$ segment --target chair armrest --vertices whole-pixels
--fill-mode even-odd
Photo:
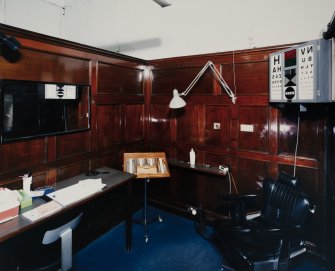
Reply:
[[[253,219],[260,216],[261,214],[261,212],[259,211],[254,213],[248,214],[246,215],[246,219],[249,220]]]
[[[266,227],[259,228],[258,231],[260,233],[263,235],[274,234],[282,234],[283,232],[283,231],[280,227],[272,226],[264,226]]]
[[[234,203],[230,206],[230,216],[233,223],[233,224],[238,225],[244,225],[246,221],[246,216],[245,205],[246,207],[248,201],[254,199],[259,196],[252,194],[226,194],[224,195],[219,195],[218,198],[219,199],[223,201],[226,201]]]
[[[280,226],[272,225],[263,225],[260,227],[258,226],[257,228],[259,233],[264,235],[269,234],[281,234],[284,240],[285,239],[290,239],[300,233],[300,232],[302,228],[301,226],[290,226],[283,228],[278,227]]]

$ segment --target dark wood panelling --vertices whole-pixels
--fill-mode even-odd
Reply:
[[[57,151],[56,155],[58,160],[76,155],[90,152],[90,133],[91,132],[87,131],[85,132],[75,133],[66,135],[58,136],[57,137],[57,141],[56,143],[57,147]],[[75,142],[76,144],[73,143]]]
[[[121,170],[123,170],[123,168],[121,162],[123,159],[120,154],[116,149],[113,153],[106,155],[101,156],[97,158],[97,168],[105,166]]]
[[[197,67],[192,67],[171,69],[153,70],[152,73],[152,94],[154,95],[163,94],[172,95],[173,90],[177,89],[180,93],[184,91],[189,85],[200,71],[202,66]],[[191,91],[192,94],[209,94],[213,93],[213,87],[214,79],[209,69],[204,74],[194,86]]]
[[[34,49],[21,49],[22,57],[18,62],[14,64],[6,62],[3,58],[0,58],[0,64],[1,68],[0,79],[6,79],[27,80],[34,81],[55,82],[59,82],[89,85],[89,60],[80,59],[33,50]]]
[[[239,158],[238,161],[237,171],[234,175],[236,177],[238,189],[240,193],[260,193],[260,189],[261,181],[265,178],[269,176],[269,169],[270,163],[264,161],[260,161],[248,159]]]
[[[178,204],[182,205],[186,207],[188,205],[197,206],[198,204],[197,196],[198,194],[197,190],[199,189],[198,184],[197,186],[198,181],[198,177],[191,171],[185,171],[176,171],[172,173],[173,179],[178,180],[184,180],[181,182],[174,182],[175,187],[174,188],[174,198],[177,204]]]
[[[204,173],[195,174],[192,170],[177,168],[170,166],[171,178],[151,181],[149,187],[149,197],[156,202],[163,202],[164,205],[173,206],[177,206],[178,210],[183,210],[185,213],[189,206],[195,206],[197,207],[201,205],[205,210],[209,210],[217,212],[220,215],[228,215],[226,204],[219,200],[218,195],[224,194],[228,191],[230,186],[228,177],[222,176],[217,176]]]
[[[204,163],[207,164],[215,166],[223,165],[227,166],[231,168],[231,160],[229,156],[227,156],[220,154],[215,153],[205,152],[204,157]]]
[[[125,105],[125,142],[129,142],[144,139],[144,105],[140,104],[133,104],[131,105]]]
[[[198,129],[199,107],[196,105],[188,105],[186,111],[186,108],[180,109],[178,113],[176,114],[177,118],[177,142],[182,142],[196,144],[198,141],[198,135],[199,137]]]
[[[42,173],[35,174],[33,175],[33,179],[31,187],[32,190],[36,188],[44,186],[47,182],[48,178],[48,174],[45,172],[40,172]]]
[[[102,150],[115,144],[121,142],[121,105],[97,105],[97,121],[98,127],[97,138],[98,150]]]
[[[319,146],[321,142],[317,139],[321,136],[318,135],[321,123],[319,121],[323,119],[318,119],[319,111],[314,111],[300,113],[300,129],[299,134],[297,155],[302,157],[306,157],[315,159],[319,158],[321,153],[319,151],[321,146]],[[278,152],[282,155],[294,155],[297,139],[298,117],[298,108],[295,110],[285,109],[280,111],[279,124],[279,141],[278,145],[279,149]]]
[[[161,105],[153,104],[150,107],[150,139],[158,139],[158,137],[160,141],[164,141],[169,140],[171,136],[170,132],[171,110],[165,105]]]
[[[170,146],[169,142],[165,142],[158,139],[155,140],[157,141],[151,141],[149,146],[149,150],[152,152],[165,152],[165,153],[167,157],[171,157],[171,151],[170,153],[171,145]]]
[[[173,203],[175,200],[175,195],[176,183],[173,179],[169,178],[158,178],[154,179],[151,179],[150,182],[147,187],[149,196],[156,199],[164,201],[166,203]],[[135,178],[134,183],[136,183],[135,189],[139,189],[136,191],[142,193],[141,198],[143,197],[144,189],[144,180],[142,179],[136,179]]]
[[[236,91],[238,95],[268,95],[268,76],[263,76],[268,74],[268,61],[263,61],[261,62],[236,63],[234,68],[235,72],[235,77]],[[233,71],[232,64],[222,65],[222,73],[225,80],[232,90],[234,90]]]
[[[205,209],[215,211],[221,214],[227,215],[227,213],[222,213],[221,209],[223,204],[222,200],[217,196],[226,194],[230,191],[234,193],[234,188],[233,184],[229,182],[228,176],[222,176],[220,177],[212,175],[204,176],[199,176],[198,180],[197,199],[197,206],[202,205]]]
[[[28,169],[35,166],[42,164],[46,162],[46,156],[45,141],[44,137],[39,139],[31,140],[7,144],[0,145],[0,155],[1,159],[0,166],[0,172],[7,172],[14,171],[18,169]]]
[[[6,188],[15,190],[17,189],[21,189],[23,188],[22,177],[21,178],[22,175],[27,173],[28,170],[25,170],[27,171],[22,172],[20,176],[14,174],[13,176],[8,178],[1,181],[1,186]],[[48,177],[48,173],[44,171],[42,172],[35,172],[33,175],[32,183],[31,188],[34,189],[38,187],[45,186],[43,185],[47,184]]]
[[[98,93],[119,94],[143,94],[143,83],[144,69],[137,69],[128,67],[124,67],[100,62],[98,65]]]
[[[230,125],[229,106],[211,106],[207,105],[205,108],[205,144],[208,145],[224,146],[226,148],[230,148]],[[215,122],[220,124],[220,130],[215,130],[213,126]]]
[[[269,119],[268,107],[252,107],[242,106],[238,108],[238,115],[239,119],[238,124],[238,131],[239,135],[238,140],[238,148],[240,149],[256,151],[267,152],[269,151],[269,128],[268,117]],[[241,125],[253,125],[253,132],[249,132],[241,131]]]
[[[73,164],[65,165],[61,167],[57,168],[57,181],[59,181],[75,176],[82,174],[84,172],[88,171],[90,167],[90,162],[88,161],[81,161],[83,162]]]

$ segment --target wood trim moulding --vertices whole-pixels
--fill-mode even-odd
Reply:
[[[54,37],[23,29],[8,25],[4,24],[0,24],[0,32],[6,33],[7,35],[11,35],[20,38],[25,38],[37,41],[51,44],[77,50],[84,51],[90,53],[121,59],[128,61],[134,62],[138,62],[145,65],[149,64],[145,60],[125,55],[106,50],[83,44],[67,40]]]
[[[106,105],[125,104],[134,104],[132,103],[144,104],[145,100],[144,99],[144,95],[134,94],[121,94],[123,95],[117,94],[108,94],[102,93],[104,94],[98,94],[93,97],[92,98],[97,105]]]
[[[152,65],[152,69],[156,69],[160,67],[165,67],[165,68],[178,66],[184,63],[188,63],[189,66],[191,63],[196,63],[202,61],[207,61],[210,59],[214,64],[216,63],[223,64],[222,60],[231,58],[234,52],[236,63],[241,56],[242,59],[244,54],[250,57],[250,55],[260,55],[269,54],[273,52],[278,51],[303,43],[303,42],[294,43],[279,45],[262,47],[250,49],[246,49],[233,51],[229,51],[214,53],[210,53],[194,55],[183,56],[167,58],[157,59],[152,60],[148,61],[148,65]],[[197,65],[193,64],[191,65]]]

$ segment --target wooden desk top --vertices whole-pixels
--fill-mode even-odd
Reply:
[[[119,186],[124,184],[137,176],[135,175],[106,167],[102,167],[95,170],[102,173],[95,176],[86,176],[84,173],[80,175],[58,182],[52,186],[56,190],[75,184],[80,180],[91,179],[97,179],[102,178],[102,183],[106,183],[106,187],[100,191],[89,196],[72,204],[67,205],[57,212],[53,213],[33,222],[32,222],[20,215],[17,217],[4,223],[0,224],[0,243],[18,234],[34,227],[41,223],[51,219],[51,218],[64,212],[93,200],[98,197],[114,189]],[[20,213],[28,211],[37,206],[41,203],[36,203],[33,199],[33,206],[28,207],[22,210]]]

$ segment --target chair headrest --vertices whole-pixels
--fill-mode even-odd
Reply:
[[[300,185],[300,179],[299,181],[296,177],[282,171],[278,173],[278,180],[279,182],[291,187],[295,189],[298,189]]]

